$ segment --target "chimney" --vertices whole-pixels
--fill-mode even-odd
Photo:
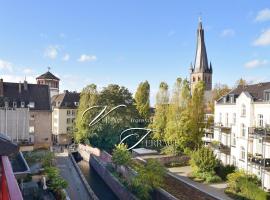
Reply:
[[[4,91],[3,80],[1,77],[0,82],[0,97],[3,97],[4,95]]]
[[[19,84],[19,93],[21,93],[22,85],[20,81]]]
[[[27,91],[28,89],[28,84],[26,80],[24,82],[24,90]]]

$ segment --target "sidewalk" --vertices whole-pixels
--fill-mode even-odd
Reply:
[[[73,165],[69,157],[67,152],[63,152],[65,153],[56,153],[56,164],[60,171],[61,176],[68,182],[68,187],[66,190],[71,200],[86,200],[91,199],[89,196],[87,191],[81,180],[79,175]]]
[[[190,166],[185,166],[187,167],[180,167],[168,168],[170,174],[180,181],[181,181],[193,186],[198,189],[204,192],[209,194],[214,197],[221,200],[233,200],[224,193],[224,191],[226,187],[226,183],[208,184],[199,183],[192,180],[187,177],[191,170]]]

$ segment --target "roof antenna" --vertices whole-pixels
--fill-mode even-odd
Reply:
[[[48,73],[51,69],[51,67],[48,67]]]
[[[199,12],[199,18],[198,16],[199,22],[200,24],[202,21],[202,12]]]

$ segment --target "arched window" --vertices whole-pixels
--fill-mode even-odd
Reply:
[[[246,133],[246,128],[245,124],[242,123],[241,126],[241,131],[242,137],[245,137]]]
[[[200,79],[202,78],[198,77],[198,81],[202,80]]]
[[[194,78],[193,76],[193,82],[197,81],[196,80],[195,76]]]
[[[244,117],[246,116],[246,108],[245,104],[242,104],[241,109],[241,116]]]
[[[242,146],[241,145],[240,152],[240,159],[245,160],[245,154],[246,156],[245,148]]]

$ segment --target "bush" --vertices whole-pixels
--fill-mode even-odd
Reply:
[[[226,165],[224,166],[220,161],[218,165],[215,169],[214,168],[216,174],[223,180],[225,181],[227,180],[227,176],[232,173],[235,172],[235,168],[236,169],[234,165]]]
[[[124,143],[116,145],[114,150],[113,151],[112,158],[112,162],[117,166],[122,165],[126,165],[130,163],[131,159],[131,155],[129,151],[128,152],[127,147]]]
[[[196,172],[192,173],[193,177],[192,177],[195,181],[199,182],[212,183],[217,183],[222,181],[222,179],[213,172]]]
[[[232,196],[237,199],[252,200],[267,200],[269,197],[267,193],[260,188],[260,180],[254,175],[246,174],[245,172],[241,171],[237,171],[228,175],[228,186],[226,190],[226,193],[230,194]]]
[[[214,172],[215,167],[217,167],[218,163],[218,159],[217,161],[216,157],[211,149],[207,147],[203,147],[195,151],[191,154],[191,158],[190,163],[194,171],[203,172]]]

